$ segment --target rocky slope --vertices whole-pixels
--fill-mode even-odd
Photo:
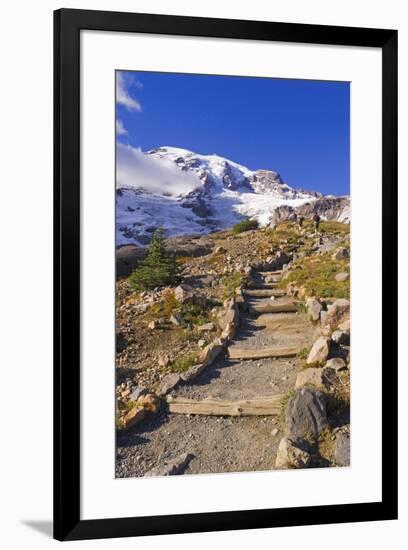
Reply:
[[[286,468],[344,466],[349,464],[350,429],[349,425],[350,333],[349,308],[349,225],[336,222],[322,222],[318,235],[311,222],[306,220],[302,229],[290,222],[237,234],[227,230],[206,236],[169,238],[166,243],[177,253],[181,269],[180,279],[172,287],[136,292],[125,278],[117,281],[116,320],[117,337],[116,386],[118,428],[116,477],[155,475],[185,474],[268,470]],[[174,413],[174,400],[185,399],[204,403],[207,399],[235,401],[274,397],[282,398],[279,413],[235,417],[221,414]],[[296,354],[281,351],[297,347]]]
[[[135,244],[144,246],[150,241],[151,233],[161,224],[169,235],[196,234],[200,235],[229,228],[245,217],[257,219],[262,227],[290,217],[296,211],[302,212],[305,217],[311,217],[316,210],[324,220],[350,221],[349,197],[338,198],[326,197],[316,192],[293,188],[286,184],[277,172],[269,170],[250,170],[244,166],[216,155],[201,155],[182,149],[170,147],[162,147],[143,153],[122,144],[118,146],[118,170],[116,199],[117,245]]]

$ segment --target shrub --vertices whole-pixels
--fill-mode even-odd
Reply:
[[[168,251],[165,244],[163,228],[159,227],[154,233],[148,249],[148,253],[146,259],[142,262],[140,267],[136,268],[129,277],[129,281],[132,287],[138,290],[151,290],[157,287],[169,286],[175,283],[177,279],[178,267],[175,257]]]
[[[252,230],[258,229],[259,225],[257,220],[252,220],[248,219],[240,222],[234,225],[232,229],[232,233],[237,234],[247,231]]]

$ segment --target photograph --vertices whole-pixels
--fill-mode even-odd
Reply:
[[[350,83],[344,82],[130,71],[117,70],[115,95],[116,197],[116,377],[116,478],[350,466]]]

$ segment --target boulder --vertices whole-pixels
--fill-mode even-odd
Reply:
[[[133,401],[137,401],[141,395],[142,395],[148,392],[147,388],[143,387],[136,387],[133,391],[129,396],[129,400]]]
[[[213,245],[212,240],[204,236],[197,238],[197,236],[185,236],[180,236],[168,237],[166,240],[166,246],[169,251],[177,257],[199,257],[211,254]],[[199,204],[194,206],[199,208]]]
[[[330,339],[324,336],[320,336],[314,343],[311,349],[308,357],[306,363],[309,364],[318,363],[322,363],[326,361],[328,357],[329,353],[329,347]]]
[[[349,334],[350,332],[350,318],[349,318],[338,324],[338,329]]]
[[[342,431],[337,433],[335,444],[335,452],[334,452],[336,464],[339,466],[350,466],[350,436],[349,432],[344,432]]]
[[[237,321],[237,314],[238,316],[237,309],[235,303],[233,299],[227,301],[224,312],[222,312],[218,322],[220,327],[222,330],[226,328],[228,324],[235,326]]]
[[[186,371],[180,374],[180,378],[185,382],[188,382],[195,379],[200,373],[204,370],[205,366],[204,364],[198,364],[191,367]]]
[[[337,299],[332,305],[328,307],[328,312],[325,318],[325,325],[335,326],[339,324],[339,323],[344,317],[349,315],[350,308],[350,304],[349,300],[345,299]]]
[[[125,277],[129,276],[134,269],[139,266],[141,261],[146,257],[147,252],[146,248],[139,247],[135,245],[125,245],[117,248],[116,253],[116,277]]]
[[[318,321],[320,317],[320,314],[322,310],[322,305],[318,299],[314,297],[313,297],[306,299],[306,304],[308,316],[312,321]]]
[[[163,377],[156,391],[157,395],[159,396],[163,396],[165,395],[177,386],[181,379],[180,375],[176,373],[170,373]]]
[[[207,346],[203,349],[199,356],[199,362],[206,366],[210,365],[223,350],[223,346],[219,341],[214,341]]]
[[[137,405],[131,409],[123,418],[123,425],[125,429],[127,429],[133,426],[141,421],[145,416],[146,412],[144,408],[144,407]]]
[[[346,281],[349,277],[349,274],[346,272],[342,272],[335,275],[335,280],[338,282],[342,282]]]
[[[176,314],[172,314],[169,319],[169,320],[172,324],[176,326],[180,326],[182,321],[182,319],[180,315]]]
[[[336,377],[335,370],[328,367],[323,368],[308,368],[298,372],[296,381],[295,385],[295,389],[308,385],[311,385],[315,387],[320,389],[324,389],[328,388],[333,385],[336,381]]]
[[[221,333],[221,339],[228,340],[228,339],[232,339],[235,333],[235,325],[233,324],[228,323]]]
[[[327,361],[325,367],[333,369],[336,372],[342,371],[342,370],[346,369],[346,364],[343,358],[332,358]]]
[[[159,357],[158,362],[159,367],[166,367],[170,364],[171,360],[169,355],[166,354]]]
[[[294,396],[290,398],[287,404],[285,414],[285,425],[287,438],[295,439],[300,439],[316,441],[320,433],[329,426],[326,409],[326,397],[320,390],[308,387],[304,387],[297,390]]]
[[[339,345],[349,345],[350,343],[350,334],[346,332],[339,330],[337,330],[332,333],[331,338],[332,341]]]
[[[275,469],[302,468],[307,468],[311,460],[311,455],[307,443],[300,440],[292,439],[284,437],[281,440],[278,448],[275,465]]]
[[[137,401],[137,404],[141,406],[147,411],[155,413],[159,410],[160,405],[160,401],[157,395],[149,393],[149,394],[142,395]]]
[[[185,302],[189,299],[191,295],[190,293],[191,289],[185,285],[178,285],[174,290],[174,295],[177,301],[181,304]]]
[[[322,310],[320,314],[321,325],[323,326],[326,324],[327,314],[328,316],[328,311],[326,310]]]

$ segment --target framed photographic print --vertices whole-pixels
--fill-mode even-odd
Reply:
[[[55,479],[54,512],[55,538],[64,540],[394,519],[397,510],[397,30],[387,30],[61,9],[55,13],[55,182]]]

